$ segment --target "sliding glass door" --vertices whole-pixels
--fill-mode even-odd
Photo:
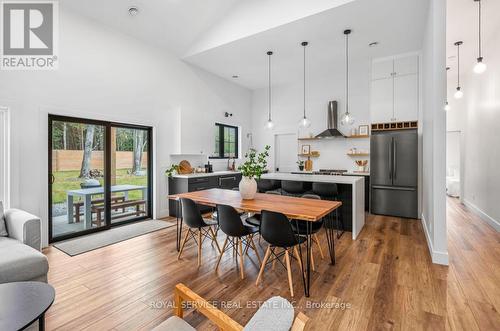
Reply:
[[[151,168],[151,128],[138,126],[83,119],[49,115],[49,203],[50,241],[56,241],[110,228],[115,225],[150,218],[152,209],[151,194],[152,183]]]

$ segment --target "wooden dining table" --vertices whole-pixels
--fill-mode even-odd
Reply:
[[[306,263],[305,272],[303,273],[304,289],[306,297],[309,297],[311,263],[312,227],[312,223],[325,219],[330,225],[325,227],[331,263],[335,265],[335,252],[333,218],[338,218],[338,208],[343,204],[339,201],[323,200],[310,199],[279,195],[275,195],[259,193],[251,200],[245,200],[241,198],[240,192],[231,190],[214,188],[210,189],[192,192],[169,195],[168,198],[177,201],[177,250],[179,250],[182,233],[182,220],[180,202],[180,198],[187,198],[192,200],[198,204],[215,207],[220,204],[231,206],[241,212],[256,213],[260,213],[265,210],[281,213],[285,215],[292,221],[302,220],[307,221],[305,246],[306,254]]]

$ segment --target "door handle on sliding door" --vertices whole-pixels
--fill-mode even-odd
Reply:
[[[391,137],[391,144],[389,146],[389,163],[389,179],[393,180],[392,179],[392,172],[393,174],[392,165],[392,152],[393,142]]]

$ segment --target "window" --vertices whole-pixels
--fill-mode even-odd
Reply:
[[[214,131],[214,150],[212,155],[210,158],[218,159],[227,158],[238,158],[238,127],[216,123]]]

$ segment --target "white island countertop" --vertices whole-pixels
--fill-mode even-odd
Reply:
[[[352,189],[352,238],[356,239],[365,223],[365,176],[350,176],[322,175],[303,174],[281,173],[266,173],[261,176],[262,179],[296,181],[329,183],[338,184],[351,185]],[[345,208],[343,205],[341,208]]]

